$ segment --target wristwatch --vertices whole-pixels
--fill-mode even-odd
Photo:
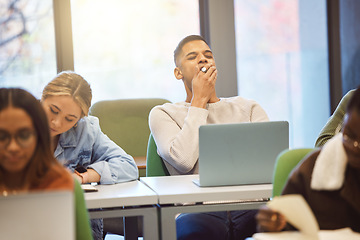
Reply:
[[[75,169],[75,171],[79,172],[77,173],[82,173],[87,172],[87,169],[81,165],[78,165]]]
[[[82,184],[86,183],[86,181],[84,181],[84,177],[83,174],[87,172],[87,169],[82,166],[83,165],[79,165],[75,168],[74,173],[80,177],[81,177],[82,180],[81,183]]]

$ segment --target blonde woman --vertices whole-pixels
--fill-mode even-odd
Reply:
[[[81,76],[74,72],[66,71],[60,73],[50,82],[44,88],[41,101],[48,118],[53,149],[55,157],[73,172],[73,174],[81,183],[98,182],[101,184],[111,184],[134,180],[138,178],[138,170],[134,159],[121,148],[108,138],[101,130],[99,125],[99,121],[96,117],[88,116],[89,109],[91,105],[92,93],[89,83]],[[102,239],[102,224],[96,224],[92,221],[93,232],[95,239]]]

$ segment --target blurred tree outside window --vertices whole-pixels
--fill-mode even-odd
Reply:
[[[0,87],[21,87],[31,92],[39,98],[42,88],[56,73],[56,63],[55,48],[52,0],[0,0]]]

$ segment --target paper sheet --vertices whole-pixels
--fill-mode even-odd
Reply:
[[[351,228],[342,228],[344,229],[332,230],[320,230],[319,235],[319,239],[322,240],[360,240],[360,234],[351,230]]]
[[[298,229],[300,231],[289,231],[269,233],[257,233],[253,235],[253,239],[258,240],[345,240],[360,240],[360,234],[352,231],[350,228],[346,228],[334,230],[323,230],[319,231],[319,227],[316,219],[311,209],[305,200],[301,195],[285,195],[278,197],[276,197],[266,204],[268,207],[279,212],[285,216],[288,222]]]
[[[277,232],[261,233],[257,233],[253,235],[253,239],[258,240],[311,240],[315,239],[308,236],[306,236],[300,232],[296,231],[286,231],[284,232]]]
[[[314,238],[297,231],[284,231],[286,232],[266,233],[257,233],[253,235],[253,239],[258,240],[313,240]],[[350,228],[342,228],[344,229],[332,230],[320,230],[320,231],[317,236],[319,240],[360,240],[360,234],[358,233],[353,232]]]
[[[295,194],[297,195],[284,195],[280,197],[276,197],[266,204],[268,207],[279,212],[285,216],[288,222],[298,229],[301,232],[306,235],[315,239],[317,239],[317,235],[319,230],[319,227],[316,219],[311,209],[305,200],[301,195]]]

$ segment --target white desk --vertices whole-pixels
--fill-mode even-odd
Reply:
[[[97,218],[102,218],[125,217],[125,239],[137,239],[137,235],[132,231],[136,231],[136,226],[129,226],[129,221],[133,224],[137,224],[132,217],[139,216],[143,216],[143,229],[144,239],[149,239],[158,240],[159,238],[158,214],[156,206],[158,202],[158,197],[155,192],[154,192],[141,182],[137,181],[128,182],[111,185],[97,185],[98,192],[89,192],[85,193],[85,199],[87,207],[89,211],[90,218],[94,219]]]
[[[198,178],[198,175],[183,175],[181,176],[149,177],[142,177],[140,180],[157,193],[159,199],[160,213],[161,239],[166,240],[176,239],[176,230],[175,217],[178,213],[193,212],[228,211],[250,209],[257,209],[267,201],[272,195],[272,184],[252,185],[217,187],[199,187],[192,182],[192,180]],[[241,203],[239,200],[243,200]]]

